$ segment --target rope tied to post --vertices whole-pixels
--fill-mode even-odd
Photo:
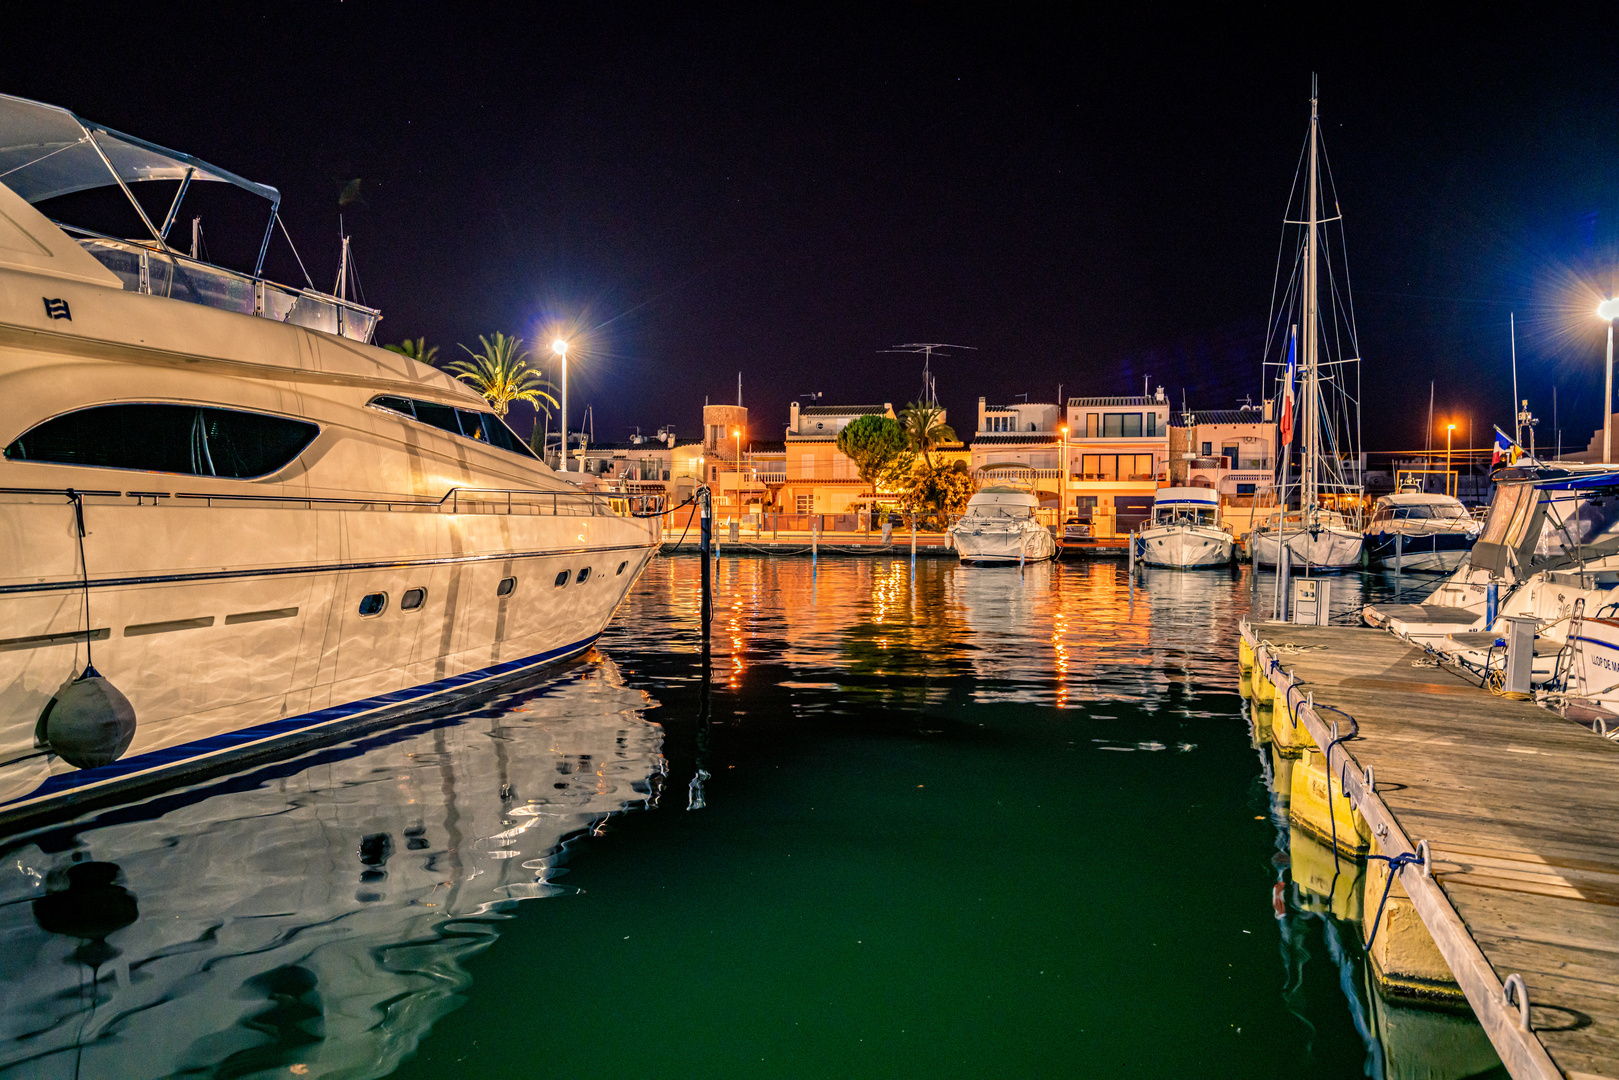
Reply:
[[[1367,858],[1388,862],[1388,875],[1382,897],[1379,904],[1371,935],[1366,942],[1366,953],[1370,953],[1381,925],[1382,916],[1396,876],[1401,869],[1410,865],[1425,865],[1425,860],[1421,852],[1407,852],[1392,857],[1374,854],[1369,854]]]

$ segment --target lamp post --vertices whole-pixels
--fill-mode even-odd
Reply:
[[[1061,435],[1062,449],[1060,461],[1059,486],[1059,499],[1058,518],[1059,542],[1066,534],[1065,530],[1066,514],[1066,483],[1069,467],[1068,425],[1059,425],[1059,431]]]
[[[561,471],[568,472],[567,411],[567,355],[568,343],[563,339],[558,338],[553,342],[552,351],[561,358],[561,399],[560,412],[562,440]]]
[[[1598,317],[1608,322],[1606,364],[1606,374],[1604,403],[1604,438],[1603,463],[1612,462],[1612,432],[1611,428],[1613,384],[1613,321],[1619,314],[1619,299],[1608,299],[1599,304],[1597,308]]]
[[[1452,443],[1453,433],[1457,425],[1454,423],[1447,424],[1447,433],[1446,482],[1447,494],[1455,494],[1450,490],[1451,484],[1452,460]]]

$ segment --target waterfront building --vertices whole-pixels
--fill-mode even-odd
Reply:
[[[844,427],[862,416],[877,415],[898,419],[891,403],[879,405],[804,405],[792,402],[782,450],[782,470],[776,503],[785,514],[855,514],[873,499],[868,485],[861,479],[855,462],[837,449],[835,440]]]
[[[1091,525],[1092,536],[1105,537],[1128,534],[1150,517],[1156,489],[1169,483],[1169,404],[1161,386],[1150,396],[1072,397],[1066,402],[1066,494],[1065,519]]]
[[[1257,405],[1228,410],[1183,411],[1170,418],[1170,477],[1172,485],[1213,489],[1218,494],[1222,518],[1239,537],[1250,531],[1255,506],[1275,505],[1274,477],[1276,462],[1276,425],[1265,416],[1267,410]]]

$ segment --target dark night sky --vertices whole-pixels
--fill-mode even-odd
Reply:
[[[669,423],[695,437],[704,396],[733,401],[739,369],[756,438],[779,439],[789,400],[816,389],[830,402],[904,401],[918,393],[920,364],[876,351],[909,340],[960,342],[980,350],[936,364],[940,395],[965,431],[977,399],[1138,392],[1144,374],[1207,409],[1259,392],[1259,348],[1289,186],[1307,125],[1309,73],[1321,75],[1323,128],[1344,213],[1365,367],[1369,450],[1421,444],[1429,380],[1436,380],[1439,416],[1472,414],[1478,445],[1510,417],[1507,313],[1518,312],[1520,378],[1549,435],[1555,383],[1566,442],[1583,443],[1600,420],[1601,330],[1590,311],[1619,261],[1619,55],[1588,14],[1558,22],[1470,10],[1451,18],[1396,11],[1371,21],[1307,22],[1294,5],[1232,21],[1192,21],[1165,7],[1134,21],[931,6],[821,10],[588,4],[457,10],[350,2],[269,7],[40,5],[34,26],[18,22],[0,90],[46,101],[282,188],[284,215],[319,285],[331,287],[343,182],[360,177],[365,204],[346,211],[368,300],[385,311],[381,342],[424,335],[445,354],[495,328],[533,337],[560,323],[587,328],[570,381],[575,414],[592,403],[600,440]],[[270,270],[283,281],[300,277],[278,237]],[[224,216],[205,217],[221,249],[232,239]]]

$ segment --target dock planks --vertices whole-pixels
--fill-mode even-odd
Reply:
[[[1619,1077],[1619,745],[1534,704],[1500,698],[1441,668],[1412,665],[1427,654],[1383,631],[1341,627],[1309,627],[1270,623],[1252,627],[1259,640],[1283,647],[1280,662],[1319,703],[1342,709],[1358,721],[1358,737],[1344,744],[1360,767],[1373,766],[1379,795],[1411,839],[1427,839],[1434,858],[1434,877],[1500,979],[1521,973],[1530,995],[1531,1027],[1564,1074]],[[1318,647],[1292,653],[1287,646]]]

